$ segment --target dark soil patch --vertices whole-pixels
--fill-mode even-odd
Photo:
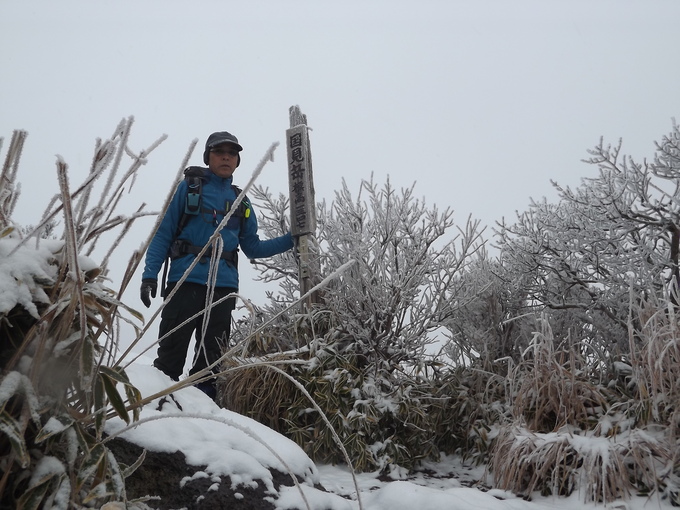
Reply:
[[[180,486],[181,480],[205,469],[205,466],[194,466],[188,465],[184,454],[178,451],[170,454],[147,451],[144,462],[126,481],[126,491],[128,500],[149,496],[159,496],[161,500],[150,500],[146,502],[149,507],[160,510],[198,509],[205,510],[232,509],[273,510],[276,506],[264,499],[272,494],[265,494],[266,488],[262,482],[257,488],[239,486],[233,491],[229,477],[220,477],[220,481],[216,483],[211,477],[199,477],[186,482],[184,486]],[[130,466],[142,454],[143,448],[116,437],[106,444],[119,462]],[[290,486],[294,483],[289,475],[271,470],[275,487],[286,485]]]

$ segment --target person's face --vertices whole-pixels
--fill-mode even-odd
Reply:
[[[210,170],[216,175],[223,178],[231,177],[237,166],[239,153],[236,147],[232,144],[228,143],[224,143],[216,146],[211,149],[210,148],[208,164]]]

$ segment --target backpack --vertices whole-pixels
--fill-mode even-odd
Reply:
[[[212,214],[214,213],[224,215],[228,213],[231,203],[227,203],[225,210],[216,211],[202,208],[202,191],[203,181],[206,180],[204,167],[191,166],[184,170],[185,181],[187,182],[188,188],[184,211],[178,223],[178,228],[175,235],[175,240],[179,235],[191,217],[203,213]],[[233,213],[233,217],[241,218],[241,228],[243,228],[244,221],[250,216],[251,210],[249,198],[245,196],[239,205],[238,210]],[[237,197],[243,191],[237,186],[232,184],[231,187]]]
[[[188,254],[199,254],[204,247],[191,245],[187,240],[179,240],[179,236],[191,218],[203,213],[226,216],[232,204],[227,202],[224,210],[219,211],[202,207],[202,191],[203,183],[206,179],[204,167],[192,166],[184,169],[184,179],[187,183],[188,191],[185,200],[185,206],[179,221],[169,253],[165,260],[161,290],[162,297],[164,297],[165,286],[168,268],[168,260],[184,256]],[[232,217],[240,218],[240,229],[243,229],[244,223],[251,213],[251,206],[248,198],[244,197],[237,210],[233,212]],[[238,248],[232,251],[222,253],[221,258],[237,269],[238,265]],[[232,189],[237,197],[243,191],[237,186],[232,184]],[[211,250],[209,249],[203,254],[202,260],[211,256]]]

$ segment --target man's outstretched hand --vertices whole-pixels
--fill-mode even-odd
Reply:
[[[157,291],[157,279],[143,279],[141,284],[140,295],[141,300],[146,307],[149,308],[151,304],[151,298],[155,298]]]

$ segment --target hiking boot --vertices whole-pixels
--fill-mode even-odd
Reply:
[[[166,373],[164,369],[160,367],[154,362],[153,365],[154,368],[163,373],[172,379],[173,381],[178,382],[180,378],[174,377]]]
[[[196,384],[195,387],[202,391],[214,401],[216,400],[217,393],[216,388],[214,383],[209,381],[203,381],[203,382]]]

